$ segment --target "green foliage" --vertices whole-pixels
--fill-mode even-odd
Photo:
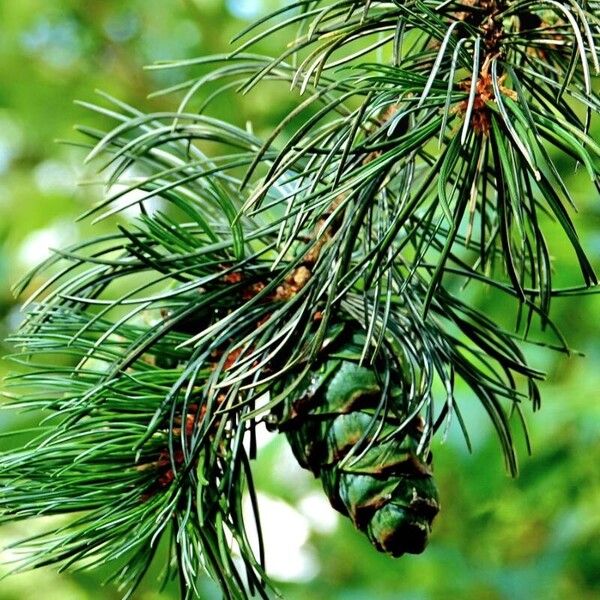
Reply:
[[[117,124],[110,130],[81,127],[105,177],[105,198],[85,215],[100,224],[134,206],[140,217],[105,229],[106,234],[62,250],[24,280],[19,290],[38,287],[24,323],[12,340],[28,370],[12,379],[13,405],[50,412],[40,435],[21,450],[11,450],[0,458],[3,520],[82,511],[78,518],[24,543],[31,553],[24,566],[58,563],[111,564],[110,576],[131,592],[146,572],[162,535],[169,536],[165,577],[179,576],[182,595],[198,596],[202,568],[210,573],[227,597],[266,596],[262,546],[252,547],[245,522],[241,497],[249,492],[259,530],[250,459],[256,458],[256,427],[265,419],[275,426],[307,374],[322,360],[323,345],[332,327],[348,320],[364,334],[355,359],[374,369],[380,382],[407,377],[392,406],[400,416],[396,434],[421,413],[426,421],[413,455],[427,456],[434,434],[456,418],[468,440],[463,399],[470,388],[492,420],[511,472],[517,472],[511,423],[529,398],[537,408],[539,371],[530,367],[521,340],[569,352],[549,314],[550,302],[585,291],[596,278],[567,211],[573,197],[557,162],[578,163],[596,186],[600,154],[589,127],[600,106],[591,81],[597,65],[598,21],[587,4],[547,1],[542,8],[526,2],[488,2],[472,5],[431,2],[293,2],[280,11],[232,54],[156,65],[155,74],[184,68],[191,78],[166,90],[184,94],[178,109],[146,114],[108,96],[103,106],[85,105]],[[247,91],[281,82],[306,95],[263,142],[251,132],[206,114],[234,89]],[[582,273],[583,286],[556,287],[548,239],[558,240],[557,231],[569,241]],[[476,307],[472,297],[487,289],[500,309],[512,304],[519,310],[515,334],[505,327],[503,309],[490,314]],[[278,59],[248,52],[268,34],[294,40]],[[386,430],[371,440],[374,446],[395,433]],[[385,393],[373,412],[385,409]]]

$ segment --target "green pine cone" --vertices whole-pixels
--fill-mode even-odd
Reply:
[[[359,366],[363,338],[359,335],[353,339],[335,343],[316,364],[315,368],[305,377],[292,396],[285,401],[284,413],[279,422],[279,430],[284,432],[300,465],[321,479],[323,487],[334,508],[351,519],[356,527],[367,535],[372,544],[379,550],[397,557],[405,553],[421,553],[427,545],[433,519],[439,511],[438,495],[431,469],[431,455],[426,460],[417,451],[422,431],[421,419],[417,417],[400,428],[407,417],[401,383],[394,374],[385,398],[374,368]]]

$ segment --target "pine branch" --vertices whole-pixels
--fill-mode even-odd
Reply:
[[[555,153],[581,163],[597,186],[600,150],[588,130],[600,105],[590,80],[598,61],[599,23],[588,3],[546,2],[316,2],[305,0],[276,12],[276,24],[250,37],[234,54],[160,65],[169,68],[194,65],[211,70],[167,91],[185,94],[177,111],[147,115],[105,95],[109,107],[86,105],[117,124],[107,132],[81,128],[103,176],[105,199],[83,216],[100,222],[136,204],[141,215],[110,234],[59,251],[16,287],[21,293],[40,272],[48,278],[29,301],[26,320],[11,340],[17,349],[13,358],[30,368],[11,379],[14,408],[36,409],[46,416],[38,439],[0,457],[1,522],[55,514],[75,514],[67,524],[17,545],[27,552],[18,569],[59,563],[66,567],[107,563],[128,598],[145,574],[161,537],[171,536],[167,577],[179,577],[183,597],[196,598],[198,577],[206,570],[228,598],[266,597],[270,588],[262,547],[252,547],[247,530],[260,529],[257,508],[251,525],[240,510],[244,493],[255,499],[252,475],[256,428],[264,423],[287,434],[300,461],[320,477],[335,507],[349,515],[380,551],[422,551],[438,504],[429,464],[431,439],[456,419],[470,444],[460,408],[465,390],[479,399],[496,429],[510,473],[518,471],[511,424],[526,402],[539,407],[538,381],[544,375],[526,362],[523,343],[536,343],[569,352],[549,313],[551,298],[587,292],[596,279],[569,215],[570,195],[556,168]],[[205,114],[212,101],[236,87],[245,92],[267,79],[285,82],[305,97],[266,141]],[[583,285],[560,290],[553,287],[551,253],[543,232],[550,219],[557,220],[581,264]],[[515,332],[503,329],[498,318],[474,307],[459,285],[500,295],[522,315]],[[280,58],[247,53],[262,37],[292,26],[301,30]],[[337,424],[354,420],[358,429],[333,435]],[[332,384],[337,368],[349,373],[347,385]],[[334,444],[335,452],[310,450]],[[190,108],[199,94],[200,111]]]
[[[281,131],[303,113],[308,119],[281,149],[261,187],[257,188],[245,208],[257,214],[270,186],[285,179],[289,169],[306,171],[300,187],[311,192],[294,197],[294,206],[305,220],[316,220],[338,194],[359,188],[357,204],[377,201],[382,190],[404,189],[407,193],[376,244],[376,261],[389,250],[399,254],[406,242],[432,250],[431,232],[417,229],[410,232],[414,240],[403,239],[409,219],[419,214],[437,226],[444,246],[431,260],[441,266],[430,281],[433,290],[461,230],[465,230],[470,263],[481,273],[497,272],[498,263],[522,300],[527,286],[539,290],[539,303],[547,314],[552,293],[551,254],[543,229],[549,220],[558,221],[577,256],[585,285],[596,284],[596,276],[582,248],[567,209],[575,203],[551,156],[557,152],[583,165],[598,190],[600,148],[589,135],[590,118],[600,107],[592,86],[592,72],[598,74],[599,19],[586,3],[552,2],[534,4],[526,2],[366,2],[351,0],[344,2],[295,2],[280,13],[303,9],[248,39],[237,51],[241,53],[275,30],[300,25],[299,33],[283,55],[271,60],[234,53],[222,70],[211,71],[211,78],[230,76],[232,57],[254,72],[239,89],[246,92],[265,78],[285,78],[302,92],[312,89],[311,95],[280,125],[263,147],[265,153]],[[393,65],[366,62],[377,46],[389,47]],[[184,99],[184,107],[205,82],[198,78]],[[433,158],[430,147],[437,138],[441,150]],[[368,52],[353,52],[357,39]],[[422,257],[417,255],[413,269],[420,269]],[[371,279],[376,264],[367,269]],[[365,164],[365,156],[377,156]],[[187,66],[203,61],[185,61]]]

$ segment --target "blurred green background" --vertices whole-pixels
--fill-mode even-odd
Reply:
[[[600,295],[555,301],[555,317],[573,347],[585,353],[585,357],[565,357],[534,349],[530,353],[535,365],[548,371],[542,412],[528,418],[534,450],[532,458],[521,452],[521,476],[513,481],[505,475],[498,443],[484,415],[465,397],[464,409],[475,447],[471,456],[455,431],[434,449],[443,505],[431,546],[424,555],[394,560],[377,554],[349,524],[335,515],[311,477],[294,465],[281,440],[265,438],[257,466],[270,568],[286,599],[335,600],[468,598],[473,599],[590,599],[600,597],[600,327]],[[145,110],[176,109],[177,99],[170,96],[147,98],[149,93],[184,79],[184,72],[144,71],[142,67],[159,59],[180,58],[226,51],[230,37],[249,20],[281,3],[273,0],[5,0],[0,3],[0,332],[3,338],[19,321],[19,301],[10,294],[10,285],[54,248],[90,234],[90,225],[74,223],[77,215],[98,198],[98,189],[76,183],[94,176],[82,167],[83,150],[55,143],[55,138],[77,140],[74,123],[105,127],[111,124],[73,103],[74,99],[94,101],[96,87]],[[0,582],[0,600],[101,600],[121,597],[117,590],[102,586],[102,572],[57,573],[52,568],[14,576]],[[259,134],[278,122],[294,102],[282,88],[224,101],[213,112],[219,116],[234,115],[238,125],[250,119]],[[565,174],[581,209],[576,221],[595,266],[600,268],[600,204],[583,171]],[[558,281],[578,284],[577,266],[567,248],[554,244]],[[175,587],[159,592],[155,572],[136,596],[144,600],[177,597]],[[43,523],[27,523],[1,529],[0,544],[36,531]],[[0,414],[0,429],[5,431],[28,419],[3,410]],[[205,598],[219,597],[207,583]],[[2,448],[14,442],[1,437]],[[5,374],[9,365],[2,363],[0,373]]]

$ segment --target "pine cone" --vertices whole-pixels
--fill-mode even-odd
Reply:
[[[334,509],[351,518],[356,527],[365,533],[377,549],[397,557],[405,553],[421,553],[427,545],[433,519],[439,511],[438,496],[431,469],[431,454],[425,460],[417,451],[422,432],[422,421],[418,416],[399,430],[399,426],[406,420],[407,409],[400,378],[394,372],[386,397],[382,398],[382,386],[377,377],[378,368],[366,368],[359,365],[363,339],[356,334],[353,339],[338,340],[326,350],[294,394],[287,400],[278,427],[284,432],[300,465],[321,479],[323,487]]]

